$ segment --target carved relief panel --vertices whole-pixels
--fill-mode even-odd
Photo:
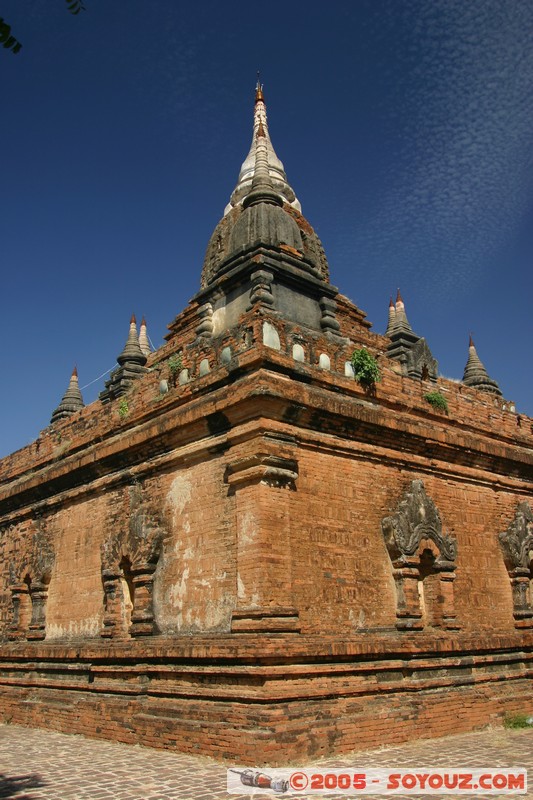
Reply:
[[[527,502],[520,502],[517,507],[515,515],[507,530],[499,534],[499,540],[503,551],[504,559],[510,578],[513,601],[513,613],[516,628],[533,628],[533,512]]]
[[[161,553],[166,532],[160,523],[158,516],[143,499],[142,488],[138,483],[128,488],[129,520],[127,526],[117,526],[103,542],[101,548],[102,577],[105,605],[102,636],[108,638],[149,635],[156,632],[153,603],[153,589],[154,575]]]
[[[439,628],[457,629],[454,602],[454,591],[453,584],[455,577],[457,546],[456,540],[443,532],[440,515],[434,503],[426,493],[422,480],[413,480],[398,505],[396,513],[382,519],[382,530],[392,564],[397,594],[397,629],[420,630],[426,625]]]
[[[23,537],[23,545],[18,555],[13,558],[9,565],[10,585],[12,609],[12,618],[7,638],[13,640],[21,639],[40,640],[45,639],[46,629],[46,609],[50,580],[55,557],[52,541],[44,519],[36,515],[29,528]]]

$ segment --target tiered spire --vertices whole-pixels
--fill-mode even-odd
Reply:
[[[280,194],[274,189],[272,176],[269,171],[267,136],[261,120],[256,132],[256,141],[254,170],[249,192],[243,198],[240,216],[235,222],[229,237],[230,251],[236,254],[247,248],[258,244],[278,250],[282,245],[301,258],[304,254],[304,246],[301,232],[292,214],[287,213],[283,208],[283,200]]]
[[[490,378],[485,368],[478,355],[471,334],[469,340],[469,354],[463,377],[463,383],[468,386],[500,396],[502,395],[501,391],[497,382]]]
[[[234,207],[239,205],[252,189],[252,184],[256,169],[256,152],[258,147],[265,147],[266,153],[266,167],[272,182],[272,187],[275,192],[279,193],[284,201],[301,211],[301,207],[292,188],[288,183],[283,164],[276,154],[271,141],[268,128],[266,108],[262,84],[258,81],[256,87],[252,143],[248,154],[241,167],[236,187],[231,196],[230,201],[225,210],[225,215]],[[262,135],[257,136],[260,130]]]
[[[145,366],[147,357],[141,349],[138,336],[135,315],[132,315],[130,322],[129,333],[125,346],[117,359],[119,367],[114,370],[105,384],[105,388],[100,394],[100,400],[104,403],[108,402],[124,394],[134,380],[146,371]]]
[[[246,208],[256,203],[263,202],[270,203],[281,207],[283,203],[282,197],[273,190],[273,182],[269,172],[268,155],[265,130],[261,121],[256,134],[255,167],[251,187],[251,191],[243,198],[243,206]]]
[[[145,318],[143,316],[140,327],[139,338],[139,344],[142,352],[145,356],[149,356],[151,352],[151,348],[147,332],[147,326]]]
[[[309,223],[301,214],[299,203],[287,181],[283,165],[274,151],[269,135],[262,85],[258,83],[256,88],[252,145],[241,169],[237,184],[223,217],[215,228],[208,245],[202,271],[201,285],[203,290],[215,283],[220,277],[236,268],[247,269],[246,262],[242,260],[243,254],[255,247],[266,247],[285,272],[291,258],[290,270],[297,268],[302,279],[310,274],[329,284],[329,269],[321,242]]]
[[[389,305],[388,320],[387,330],[385,335],[392,337],[396,340],[400,338],[404,339],[412,344],[416,342],[420,338],[413,330],[408,320],[405,309],[405,305],[399,289],[398,288],[395,304],[391,298]]]
[[[142,352],[139,342],[139,338],[136,325],[136,316],[133,314],[130,320],[130,326],[127,340],[123,350],[117,358],[117,360],[120,365],[131,364],[139,364],[143,367],[146,362],[146,357]]]
[[[84,407],[84,403],[79,386],[77,368],[74,367],[68,387],[59,405],[52,414],[51,420],[51,424],[69,417]]]
[[[414,333],[408,320],[406,315],[404,302],[398,287],[395,308],[395,318],[394,327],[396,331],[402,330],[413,335],[418,339],[418,337]]]
[[[436,361],[433,357],[425,339],[417,335],[413,330],[408,320],[405,310],[405,304],[398,288],[396,303],[390,302],[388,322],[386,334],[392,341],[387,349],[389,357],[399,361],[402,366],[402,373],[413,378],[436,380],[438,372],[438,366]]]
[[[388,324],[385,333],[386,336],[390,336],[392,333],[395,326],[396,316],[396,310],[395,305],[391,297],[390,299],[388,315]]]

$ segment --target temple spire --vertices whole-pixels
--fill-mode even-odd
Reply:
[[[133,314],[130,320],[130,326],[127,340],[123,350],[117,358],[118,363],[121,365],[134,363],[143,366],[146,362],[146,357],[143,353],[140,347],[136,324],[136,316]]]
[[[407,331],[413,333],[412,329],[406,315],[404,302],[398,287],[395,308],[395,321],[394,325],[395,329]]]
[[[269,135],[262,84],[258,81],[255,91],[254,123],[252,145],[241,171],[236,188],[222,218],[214,229],[207,248],[202,271],[201,285],[203,290],[213,284],[221,277],[237,268],[245,272],[257,263],[243,257],[243,253],[259,248],[269,250],[268,269],[273,269],[272,255],[285,275],[297,268],[304,283],[310,275],[329,284],[329,269],[321,242],[309,223],[302,215],[293,193],[287,182],[283,166],[273,150]],[[213,297],[210,301],[215,306],[219,299]],[[267,257],[261,252],[259,264]],[[320,319],[323,311],[320,307]]]
[[[134,380],[147,371],[145,367],[147,357],[140,348],[135,315],[131,316],[128,337],[125,345],[117,360],[119,366],[112,371],[109,378],[105,383],[105,387],[99,396],[101,402],[106,403],[124,394],[131,385]]]
[[[274,191],[272,179],[270,175],[268,161],[268,154],[266,140],[266,134],[262,123],[260,121],[256,136],[255,164],[250,193],[243,199],[243,206],[246,208],[253,204],[260,202],[266,202],[282,207],[283,201],[280,195]]]
[[[264,148],[266,156],[266,165],[272,184],[272,189],[281,196],[282,200],[301,212],[301,207],[292,188],[288,183],[283,164],[274,151],[268,128],[266,108],[262,84],[258,80],[256,85],[252,142],[249,152],[241,167],[237,183],[224,213],[229,213],[233,207],[238,206],[252,190],[252,184],[257,166],[257,147]],[[262,155],[261,166],[264,164]],[[262,135],[257,136],[260,130]]]
[[[389,320],[386,335],[391,339],[387,349],[389,357],[400,362],[402,373],[410,377],[425,380],[436,380],[438,372],[438,366],[424,338],[417,335],[413,330],[406,316],[404,301],[398,288],[396,303],[391,302],[389,308]]]
[[[140,327],[139,336],[139,344],[142,352],[145,356],[149,356],[151,352],[151,348],[147,332],[147,326],[145,318],[143,316]]]
[[[264,102],[263,87],[261,83],[260,84],[260,80],[259,71],[258,74],[256,86],[255,103],[257,104],[259,101]]]
[[[69,417],[84,407],[84,403],[79,386],[77,368],[74,367],[68,387],[59,405],[52,414],[51,420],[51,424]]]
[[[497,382],[490,378],[483,364],[479,357],[471,334],[469,340],[469,356],[466,364],[462,381],[467,386],[483,391],[501,396],[501,391]]]
[[[385,333],[386,336],[390,336],[394,329],[396,320],[396,310],[395,305],[391,296],[390,300],[388,314],[388,324]]]

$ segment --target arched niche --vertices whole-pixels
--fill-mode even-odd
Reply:
[[[455,577],[457,550],[456,540],[443,532],[440,515],[434,503],[427,494],[422,480],[413,480],[399,502],[395,513],[384,518],[381,525],[391,563],[397,594],[396,625],[399,630],[420,630],[427,626],[437,628],[454,629],[458,627],[456,621],[453,584]]]

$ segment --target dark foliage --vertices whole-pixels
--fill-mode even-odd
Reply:
[[[0,17],[0,44],[6,49],[8,49],[15,54],[21,51],[22,45],[11,33],[11,27],[6,23],[4,19]],[[65,0],[69,12],[73,15],[77,15],[82,11],[87,10],[82,0]]]
[[[0,16],[0,43],[4,48],[9,49],[14,53],[18,53],[21,49],[22,45],[11,33],[11,27]]]

